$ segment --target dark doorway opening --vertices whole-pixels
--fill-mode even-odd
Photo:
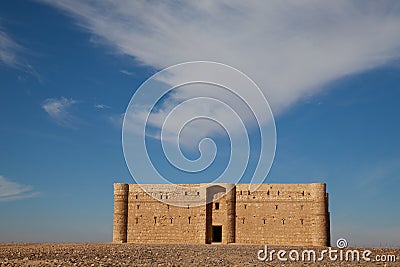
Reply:
[[[212,242],[217,242],[221,243],[222,241],[222,226],[212,226]]]

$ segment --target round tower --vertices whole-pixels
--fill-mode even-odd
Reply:
[[[312,237],[312,242],[314,246],[330,246],[330,237],[328,203],[328,199],[326,191],[326,183],[315,183],[310,186],[312,186],[310,193],[314,200],[312,211],[314,219],[314,227]]]
[[[227,187],[226,200],[227,213],[226,230],[226,243],[235,243],[235,237],[236,231],[235,227],[236,219],[236,186],[232,186],[231,188]]]
[[[128,184],[118,183],[114,183],[114,208],[113,231],[113,242],[122,243],[127,242],[127,229],[128,207],[128,194],[129,188]]]

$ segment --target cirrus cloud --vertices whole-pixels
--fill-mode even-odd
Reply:
[[[109,46],[118,53],[131,56],[139,63],[157,69],[161,69],[177,63],[198,60],[215,61],[230,65],[242,71],[255,81],[266,97],[275,115],[279,115],[297,103],[322,91],[329,82],[387,64],[400,57],[400,3],[396,1],[317,1],[311,0],[297,1],[246,1],[232,0],[210,1],[131,1],[127,0],[115,1],[39,0],[57,8],[75,20],[78,26],[92,35],[91,41]],[[198,95],[198,91],[176,90],[174,97],[178,99],[189,99]],[[210,115],[218,113],[220,118],[229,117],[218,112],[218,106],[193,106],[190,111],[196,114],[196,108],[209,110]],[[209,127],[199,127],[192,132],[201,132],[203,136],[210,134]],[[213,91],[212,95],[218,98],[227,97],[224,93]],[[158,116],[167,117],[162,112],[170,110],[166,107],[161,107]],[[161,129],[164,124],[160,122],[152,125]],[[174,84],[173,78],[162,82]]]
[[[97,40],[113,47],[117,52],[132,56],[141,63],[156,68],[162,68],[181,62],[195,60],[206,60],[222,62],[234,66],[249,75],[263,90],[275,113],[283,111],[299,100],[322,90],[322,85],[344,76],[374,68],[398,58],[400,54],[400,4],[396,1],[377,2],[373,1],[275,1],[160,1],[72,1],[62,0],[56,1],[42,0],[64,11],[75,19],[78,25],[95,36]]]
[[[72,126],[72,123],[77,120],[76,119],[69,111],[70,107],[79,102],[76,102],[78,101],[72,99],[68,99],[64,97],[60,97],[62,98],[49,98],[47,99],[42,103],[42,107],[53,120],[57,123],[63,126]]]
[[[22,54],[25,54],[30,51],[25,47],[14,40],[0,23],[0,64],[10,67],[14,68],[27,73],[33,76],[40,82],[42,82],[41,76],[39,74],[32,65],[27,62],[23,57]],[[1,17],[0,20],[1,23]]]
[[[19,54],[20,52],[24,50],[22,46],[15,41],[14,40],[4,29],[0,24],[0,62],[4,64],[5,65],[17,68],[22,68],[24,64],[22,64]]]
[[[30,198],[38,195],[38,192],[33,191],[33,190],[32,186],[19,184],[19,183],[11,181],[0,175],[0,202],[6,202],[21,199]]]

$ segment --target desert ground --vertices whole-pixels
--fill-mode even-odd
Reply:
[[[321,260],[317,260],[324,247],[296,247],[268,246],[268,255],[274,250],[272,261],[260,261],[257,255],[260,250],[259,257],[264,258],[265,245],[255,245],[233,244],[226,245],[214,244],[210,245],[192,244],[124,244],[102,243],[87,243],[83,244],[0,244],[0,266],[119,266],[400,266],[400,248],[372,248],[369,257],[370,261],[361,260],[345,261],[345,255],[346,251],[354,248],[343,249],[343,260],[340,260],[340,254],[338,249],[336,260],[330,260],[328,254]],[[300,256],[303,251],[313,249],[318,254],[316,261],[310,260],[302,261]],[[290,260],[288,255],[292,249],[299,252],[299,261]],[[288,261],[278,260],[276,253],[280,250],[287,251],[281,258]],[[376,262],[376,254],[381,259],[386,259],[386,262]],[[358,248],[361,257],[366,248]],[[296,252],[291,252],[292,259],[296,259]],[[389,259],[391,255],[395,255],[395,259]]]

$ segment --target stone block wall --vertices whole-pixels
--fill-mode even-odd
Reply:
[[[248,185],[240,184],[236,186],[236,243],[258,243],[284,245],[311,245],[326,246],[330,244],[329,235],[329,223],[328,198],[325,188],[325,184],[263,184],[254,192],[248,191]]]
[[[254,192],[249,192],[249,184],[212,184],[200,190],[198,185],[192,184],[182,185],[181,189],[177,190],[169,185],[146,185],[148,194],[137,184],[114,184],[114,219],[113,242],[164,243],[212,243],[216,237],[215,227],[220,227],[221,233],[218,242],[225,243],[247,243],[291,245],[310,245],[327,246],[330,242],[330,235],[328,201],[325,184],[318,183],[314,184],[263,184]],[[171,204],[164,203],[160,200],[167,200]],[[206,200],[211,203],[206,205]]]

